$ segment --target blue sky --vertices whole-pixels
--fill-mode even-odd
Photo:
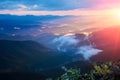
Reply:
[[[81,8],[88,8],[89,6],[89,0],[0,0],[0,10],[16,10],[22,8],[22,9],[31,10],[69,10]]]

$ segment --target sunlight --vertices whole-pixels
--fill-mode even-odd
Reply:
[[[120,10],[117,14],[118,18],[120,18]]]
[[[119,18],[120,20],[120,9],[117,9],[114,11],[118,19]]]
[[[89,36],[91,32],[83,32],[81,33],[87,36]]]
[[[115,8],[110,10],[106,12],[111,15],[106,15],[107,17],[107,19],[105,19],[106,23],[110,25],[108,26],[120,26],[120,9],[119,8]]]
[[[120,9],[113,9],[112,12],[117,18],[118,19],[120,19]]]

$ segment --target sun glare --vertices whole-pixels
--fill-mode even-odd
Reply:
[[[115,12],[118,18],[120,18],[120,8],[119,10],[115,10],[117,11]]]
[[[120,9],[115,9],[111,12],[115,13],[113,14],[116,15],[117,18],[120,18]]]
[[[116,8],[115,8],[113,9],[112,9],[106,12],[109,14],[105,16],[107,16],[107,18],[105,19],[106,23],[104,23],[109,25],[107,26],[120,26],[120,9]]]

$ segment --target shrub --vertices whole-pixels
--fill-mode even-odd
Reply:
[[[120,80],[120,61],[118,62],[113,62],[115,63],[110,62],[102,64],[94,64],[94,68],[93,71],[92,69],[90,73],[81,74],[80,69],[79,70],[77,69],[70,69],[64,74],[57,78],[57,80]]]

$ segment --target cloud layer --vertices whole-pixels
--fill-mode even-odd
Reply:
[[[57,50],[61,51],[66,52],[68,47],[72,47],[78,44],[79,42],[79,40],[75,39],[77,37],[74,35],[70,35],[72,36],[62,36],[55,38],[52,42],[53,45],[54,43],[57,47]]]
[[[91,57],[98,54],[99,53],[103,51],[95,48],[94,48],[90,45],[86,45],[84,46],[79,47],[77,52],[75,53],[78,54],[82,54],[85,59],[87,60]]]
[[[94,46],[90,44],[92,43],[82,45],[82,43],[83,40],[84,42],[84,39],[79,40],[81,39],[77,39],[77,35],[76,37],[74,33],[73,35],[63,36],[58,37],[54,39],[53,38],[52,44],[54,44],[57,50],[60,51],[65,52],[69,51],[73,51],[74,56],[75,55],[76,55],[80,56],[77,54],[81,54],[84,58],[86,60],[87,60],[91,57],[98,54],[99,53],[103,51],[98,49],[97,49],[93,47]],[[79,44],[80,44],[81,44],[80,46],[75,46]],[[87,36],[83,38],[89,37]]]

